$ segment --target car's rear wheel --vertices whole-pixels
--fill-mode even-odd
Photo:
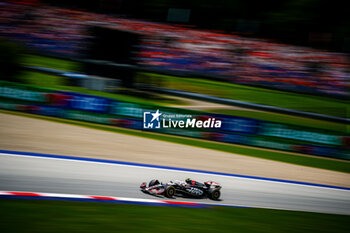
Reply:
[[[156,185],[160,183],[157,179],[154,179],[149,182],[149,187]]]
[[[218,200],[220,198],[221,192],[218,190],[213,190],[209,192],[209,198],[213,200]]]
[[[175,191],[176,191],[174,187],[172,186],[168,186],[165,191],[165,196],[169,198],[173,197],[175,195]]]

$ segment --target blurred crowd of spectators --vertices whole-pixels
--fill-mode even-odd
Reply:
[[[0,2],[0,35],[21,41],[33,48],[47,52],[78,56],[84,48],[89,37],[88,32],[89,27],[93,25],[106,26],[117,29],[135,32],[143,35],[139,53],[136,55],[138,64],[152,66],[162,69],[174,70],[180,72],[194,72],[225,76],[233,82],[301,91],[343,96],[349,96],[350,74],[350,62],[345,54],[318,50],[311,48],[282,44],[262,39],[248,38],[236,35],[194,29],[186,27],[136,20],[127,19],[120,17],[66,9],[40,4],[17,4]]]

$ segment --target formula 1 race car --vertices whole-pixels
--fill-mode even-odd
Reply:
[[[184,181],[171,181],[167,183],[162,183],[155,179],[151,180],[148,185],[148,188],[146,182],[143,182],[140,187],[141,191],[149,194],[158,195],[163,195],[170,198],[174,196],[174,195],[178,196],[189,197],[199,198],[208,197],[213,200],[218,200],[221,194],[220,192],[221,188],[220,184],[216,183],[212,181],[209,181],[202,183],[192,180],[188,178]]]

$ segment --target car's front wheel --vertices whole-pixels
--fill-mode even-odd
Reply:
[[[210,190],[209,193],[209,198],[213,200],[218,200],[220,198],[221,192],[218,190]]]

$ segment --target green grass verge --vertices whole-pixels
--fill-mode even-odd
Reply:
[[[350,101],[344,101],[336,99],[324,97],[302,94],[252,87],[208,80],[203,79],[183,78],[173,76],[145,73],[140,73],[139,76],[147,76],[156,82],[162,83],[164,87],[206,94],[210,95],[255,103],[275,106],[297,110],[314,112],[329,115],[344,117],[350,117]],[[23,60],[25,65],[34,65],[71,71],[78,71],[81,69],[81,65],[75,62],[33,55],[26,55]]]
[[[319,233],[326,232],[350,232],[350,216],[325,214],[291,211],[248,208],[217,207],[209,209],[203,209],[172,207],[163,207],[121,204],[58,201],[36,200],[9,200],[1,199],[0,204],[2,210],[0,219],[2,232],[41,232],[45,233],[78,232],[129,232],[206,232],[230,232],[271,233],[278,232],[289,233],[293,232],[304,233],[315,232]]]
[[[42,116],[4,110],[0,110],[1,113],[11,114],[45,120],[76,125],[79,126],[118,133],[142,137],[157,140],[186,145],[221,151],[249,156],[266,159],[300,165],[331,170],[350,173],[350,162],[346,161],[325,158],[292,153],[286,153],[279,151],[258,148],[224,143],[220,143],[197,139],[174,136],[164,134],[152,133],[144,131],[140,131],[121,128],[104,125],[58,118]]]
[[[118,94],[98,91],[86,89],[86,88],[71,86],[66,85],[66,80],[62,77],[55,76],[42,73],[27,71],[23,71],[19,77],[24,83],[38,87],[47,88],[64,91],[68,91],[86,94],[115,99],[123,101],[131,102],[141,104],[171,105],[187,105],[187,103],[164,95],[153,96],[149,98],[138,97],[134,95]]]
[[[350,101],[346,101],[330,98],[296,93],[273,90],[266,89],[233,84],[202,79],[186,78],[156,74],[144,73],[143,75],[149,76],[149,77],[161,79],[164,87],[181,90],[206,94],[219,97],[244,101],[254,103],[275,106],[285,108],[318,113],[343,117],[350,117]]]
[[[31,54],[27,54],[22,57],[22,64],[27,65],[34,66],[38,66],[55,69],[67,71],[73,71],[77,72],[81,70],[82,68],[80,63],[67,60],[53,58],[40,56]]]
[[[350,124],[345,124],[339,123],[320,120],[301,117],[283,114],[257,111],[247,110],[241,110],[219,109],[209,109],[205,112],[209,112],[229,115],[236,116],[245,117],[273,122],[287,124],[292,124],[298,126],[309,127],[326,130],[330,130],[339,132],[344,133],[350,133]]]

